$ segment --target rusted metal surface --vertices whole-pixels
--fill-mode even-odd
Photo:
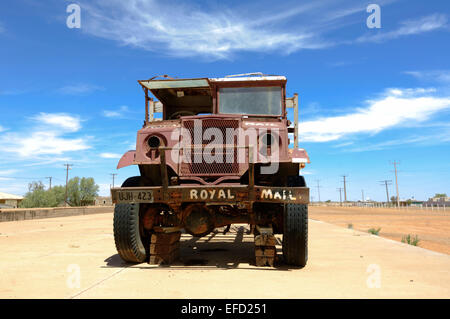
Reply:
[[[135,157],[136,151],[132,150],[130,150],[123,155],[119,161],[118,166],[117,164],[117,169],[119,169],[123,167],[129,166],[133,164],[134,164]]]
[[[166,150],[163,148],[162,147],[160,153],[161,157],[160,170],[161,170],[162,190],[163,199],[166,199],[168,194],[167,195],[168,183],[168,178],[166,160]]]
[[[211,232],[215,228],[214,216],[205,205],[197,204],[192,204],[187,207],[184,211],[184,227],[187,232],[195,237],[201,237]]]
[[[142,224],[144,229],[149,230],[153,229],[158,212],[159,214],[159,209],[158,209],[155,207],[149,207],[144,213],[142,217]]]
[[[249,198],[250,190],[249,185],[235,185],[223,186],[219,185],[203,186],[190,186],[178,185],[176,186],[168,186],[166,189],[160,186],[111,188],[111,192],[113,203],[159,203],[194,202],[223,203],[234,204],[246,202],[252,202]],[[305,204],[309,203],[309,188],[305,187],[275,187],[253,186],[255,197],[253,202],[286,203],[298,203]]]
[[[238,158],[238,152],[235,151],[237,144],[237,137],[232,135],[235,130],[240,128],[240,119],[207,118],[202,120],[186,119],[182,119],[182,127],[186,129],[189,133],[192,144],[182,144],[182,151],[189,151],[189,161],[180,163],[179,176],[212,176],[235,175],[242,175],[247,170],[245,163],[239,163]],[[201,124],[201,130],[200,134],[203,136],[204,132],[210,128],[214,128],[219,130],[223,137],[224,141],[233,141],[233,145],[225,146],[222,143],[218,145],[222,148],[222,152],[218,155],[214,149],[215,157],[220,156],[220,160],[212,163],[206,163],[203,155],[202,160],[197,162],[195,160],[195,156],[204,154],[207,148],[198,146],[203,146],[203,141],[196,141],[194,129],[197,124]],[[227,155],[231,155],[232,161],[227,160]],[[216,145],[208,145],[212,150]]]
[[[215,228],[237,223],[247,223],[256,227],[255,248],[256,265],[274,265],[276,254],[274,232],[283,233],[283,203],[309,204],[309,187],[289,187],[303,185],[304,183],[293,184],[288,177],[298,177],[299,172],[310,160],[305,150],[298,148],[298,94],[286,99],[286,78],[282,76],[268,76],[258,72],[257,74],[240,74],[223,78],[174,79],[167,77],[138,81],[145,91],[145,116],[144,127],[138,131],[135,150],[125,154],[119,162],[118,168],[134,164],[138,165],[143,182],[140,187],[118,187],[110,189],[113,203],[141,203],[140,230],[151,237],[149,263],[172,263],[178,257],[179,245],[179,233],[182,229],[194,236],[200,237],[209,233]],[[243,94],[250,97],[248,110],[242,110],[242,114],[222,114],[220,108],[229,113],[239,112],[248,104],[240,103],[238,108],[226,108],[226,99],[220,104],[221,93],[224,100],[228,90],[232,92],[230,105]],[[247,92],[276,91],[276,100],[251,95]],[[287,118],[287,107],[294,108],[294,126]],[[288,133],[294,133],[294,150],[289,149],[290,142]],[[162,112],[162,119],[155,119],[154,112]],[[276,167],[270,174],[267,170],[273,163]],[[156,99],[149,97],[150,91]]]
[[[145,95],[145,121],[144,126],[147,126],[149,122],[149,103],[148,88],[146,88],[144,89]],[[153,119],[153,113],[152,115],[152,121]]]

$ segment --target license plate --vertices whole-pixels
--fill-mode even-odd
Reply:
[[[116,196],[117,202],[139,202],[150,203],[154,202],[153,191],[141,191],[137,190],[135,191],[117,191]]]

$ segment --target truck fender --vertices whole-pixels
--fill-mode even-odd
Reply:
[[[132,165],[134,163],[136,151],[134,150],[130,150],[123,155],[119,161],[117,167],[117,169],[121,169],[120,168]]]
[[[306,150],[302,149],[293,149],[291,154],[292,162],[295,163],[310,163],[310,160]]]

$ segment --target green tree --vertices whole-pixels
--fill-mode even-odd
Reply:
[[[44,185],[41,181],[29,183],[29,190],[24,197],[19,206],[23,208],[50,207],[55,207],[64,205],[65,193],[65,186],[55,186],[50,190],[46,190]],[[77,206],[88,205],[94,202],[98,194],[99,186],[95,182],[93,178],[83,178],[75,177],[70,179],[67,186],[68,194],[68,204],[71,206]]]
[[[54,199],[55,205],[56,206],[62,206],[64,205],[65,191],[65,187],[63,186],[54,186],[48,191]]]
[[[446,193],[436,193],[434,197],[435,198],[443,198],[447,197]]]
[[[24,208],[47,207],[55,207],[63,203],[64,199],[64,191],[62,186],[56,186],[49,190],[45,190],[45,186],[41,181],[37,182],[36,181],[29,184],[29,190],[24,197],[23,201],[21,202],[19,206]]]
[[[93,178],[83,178],[75,177],[70,179],[67,186],[67,201],[70,206],[82,206],[92,204],[95,200],[98,195],[99,186],[95,182]]]
[[[34,181],[28,185],[28,191],[25,195],[19,206],[24,208],[43,207],[47,207],[52,204],[49,198],[46,193],[44,184],[40,181]]]

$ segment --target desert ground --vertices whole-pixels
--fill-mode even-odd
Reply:
[[[307,266],[302,269],[286,266],[280,259],[274,267],[258,267],[254,265],[254,253],[253,236],[246,234],[247,225],[233,225],[230,233],[224,234],[218,230],[200,239],[187,235],[182,235],[180,260],[169,266],[157,266],[144,263],[133,265],[123,263],[115,250],[112,227],[113,213],[6,222],[0,223],[0,298],[247,298],[251,299],[266,298],[450,298],[450,255],[408,245],[353,229],[315,220],[327,216],[318,209],[312,209],[309,231],[309,258]],[[378,226],[387,231],[389,228],[376,219],[366,216],[367,222],[359,222],[354,218],[348,218],[357,228]],[[278,236],[277,255],[281,257],[281,236]],[[348,222],[342,219],[339,223],[344,225]],[[340,209],[333,212],[339,216]]]
[[[371,228],[380,229],[379,236],[399,241],[401,241],[402,237],[409,234],[418,236],[419,240],[418,246],[439,252],[445,253],[450,255],[450,207],[445,210],[441,209],[428,210],[416,208],[403,208],[399,209],[391,208],[375,208],[343,207],[309,206],[309,217],[313,219],[332,223],[346,228],[352,225],[353,229],[366,232]]]

